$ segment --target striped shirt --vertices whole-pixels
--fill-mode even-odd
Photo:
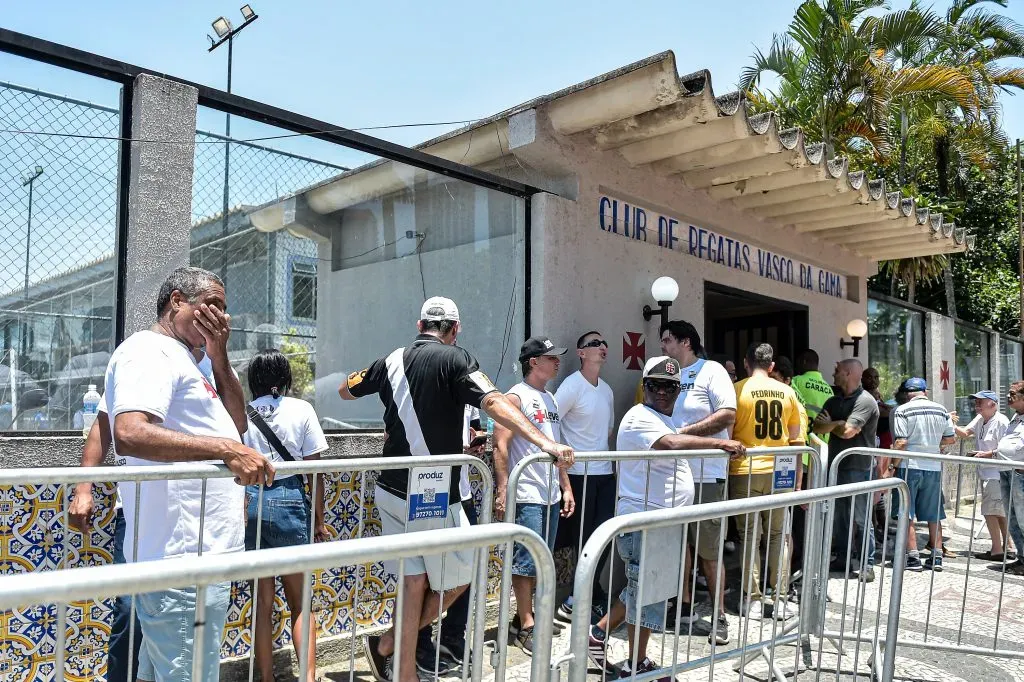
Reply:
[[[896,408],[892,414],[892,430],[894,439],[908,441],[905,450],[909,452],[932,453],[939,454],[941,439],[955,436],[953,425],[947,410],[941,405],[922,396],[911,399],[907,403]],[[942,462],[935,460],[916,459],[911,457],[904,460],[904,465],[909,469],[916,469],[930,471],[942,471]]]

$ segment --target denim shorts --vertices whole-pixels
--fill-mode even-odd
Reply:
[[[195,587],[167,590],[137,595],[136,603],[143,636],[138,665],[138,679],[160,682],[192,682],[193,656],[196,651],[202,650],[202,678],[194,682],[215,681],[219,679],[221,641],[231,595],[231,582],[224,582],[207,586],[205,594],[205,626],[201,645],[194,646],[194,629],[197,592]],[[136,564],[142,568],[146,564]]]
[[[616,544],[618,552],[625,565],[625,571],[627,584],[620,594],[619,599],[626,607],[626,622],[632,625],[637,625],[637,607],[640,577],[639,573],[642,547],[642,531],[634,531],[617,537]],[[661,632],[664,626],[666,617],[667,601],[644,605],[641,610],[639,626],[657,632]]]
[[[310,535],[310,511],[303,489],[303,476],[294,475],[276,481],[269,487],[264,488],[262,499],[262,516],[260,526],[259,549],[305,545],[309,545]],[[246,507],[247,519],[245,531],[245,548],[250,551],[257,549],[257,508],[260,486],[246,486]]]
[[[559,504],[546,505],[534,503],[518,503],[516,509],[515,523],[529,528],[545,539],[549,548],[553,553],[556,539],[560,508]],[[512,562],[512,575],[531,577],[536,577],[536,569],[533,557],[522,544],[515,543]]]
[[[910,506],[909,511],[910,517],[920,522],[936,523],[945,518],[942,501],[941,480],[942,472],[913,469],[900,468],[898,476],[907,482],[909,489]],[[893,512],[894,518],[898,511],[899,496],[894,496]]]

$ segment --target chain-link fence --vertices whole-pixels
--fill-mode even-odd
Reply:
[[[0,358],[0,430],[57,430],[79,428],[82,397],[91,383],[100,384],[114,343],[114,281],[120,115],[116,109],[0,82],[0,185],[0,326],[3,354]],[[313,241],[284,232],[267,234],[256,231],[247,218],[247,209],[339,174],[343,168],[259,145],[229,141],[221,135],[198,132],[193,183],[192,263],[212,270],[225,278],[233,321],[232,360],[240,374],[254,351],[273,345],[292,355],[297,394],[312,384],[316,331],[316,294],[317,246]]]

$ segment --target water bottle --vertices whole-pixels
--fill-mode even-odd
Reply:
[[[494,426],[494,421],[489,415],[486,424],[486,430],[489,438],[493,438]]]
[[[83,398],[82,420],[83,426],[83,437],[87,437],[97,417],[98,407],[101,397],[97,390],[96,384],[90,384]]]

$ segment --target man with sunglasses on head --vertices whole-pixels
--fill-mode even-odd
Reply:
[[[625,451],[715,449],[724,450],[736,456],[744,455],[744,446],[737,441],[678,433],[672,416],[680,390],[680,365],[674,358],[662,356],[648,360],[643,371],[644,403],[631,408],[623,418],[617,434],[617,449]],[[628,460],[620,462],[617,515],[685,506],[694,502],[694,484],[690,461],[680,456],[676,459]],[[636,531],[617,537],[617,550],[626,566],[627,587],[619,595],[626,607],[630,658],[624,663],[620,677],[657,671],[660,667],[646,656],[646,648],[652,631],[661,631],[666,621],[667,601],[644,605],[638,604],[643,533]],[[676,610],[678,617],[670,620],[667,625],[675,631],[677,620],[692,622],[689,588],[689,581],[683,581],[683,602]],[[659,548],[648,554],[670,560],[670,554],[680,557],[681,549]],[[638,644],[634,650],[634,633]]]
[[[589,331],[578,338],[576,346],[581,365],[579,370],[563,380],[555,394],[555,401],[559,409],[563,440],[577,452],[607,451],[614,426],[614,396],[610,386],[599,377],[608,355],[608,344],[598,331]],[[609,461],[577,462],[568,470],[568,480],[577,504],[583,507],[580,512],[559,523],[556,547],[570,547],[577,550],[585,544],[596,527],[614,516],[616,485],[613,463]],[[594,588],[594,620],[604,615],[608,598],[597,579]],[[556,618],[571,623],[573,596],[571,591],[558,610]]]
[[[680,434],[727,439],[736,418],[736,391],[726,368],[716,361],[703,359],[704,351],[699,334],[692,324],[683,320],[665,322],[661,328],[661,352],[679,362],[680,370],[680,390],[674,406],[673,420]],[[713,603],[717,593],[720,612],[717,631],[711,635],[721,644],[728,644],[728,628],[724,608],[724,581],[718,561],[723,522],[720,517],[700,522],[691,527],[689,537],[701,562]],[[695,484],[695,504],[725,501],[728,463],[723,457],[689,460]]]

